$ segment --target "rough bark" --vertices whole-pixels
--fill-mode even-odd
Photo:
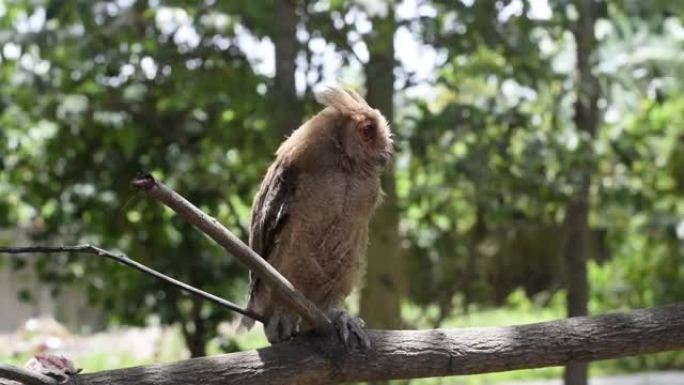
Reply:
[[[594,27],[594,19],[592,13],[592,0],[577,0],[576,5],[579,12],[579,17],[573,29],[576,44],[577,76],[575,111],[574,119],[577,130],[582,135],[579,148],[580,160],[577,170],[577,188],[566,208],[566,217],[565,222],[567,234],[563,252],[565,263],[567,294],[567,309],[569,317],[586,315],[589,296],[589,287],[587,277],[587,262],[589,250],[588,238],[590,231],[588,221],[591,183],[593,171],[593,153],[592,148],[599,121],[598,106],[599,88],[597,79],[592,70],[592,58],[595,46]],[[566,367],[564,378],[566,385],[587,385],[588,366],[584,364],[573,364]]]
[[[4,364],[0,364],[0,385],[57,385],[60,383],[51,377],[26,369]]]
[[[591,317],[581,317],[521,326],[413,331],[370,331],[373,349],[347,352],[332,338],[308,336],[259,350],[139,367],[79,375],[74,379],[76,384],[89,385],[135,384],[146,385],[207,384],[330,384],[348,381],[366,381],[471,374],[562,365],[572,362],[582,362],[644,354],[684,348],[684,303],[624,313]]]
[[[400,302],[402,294],[405,290],[405,277],[399,229],[399,218],[397,204],[395,180],[393,167],[389,167],[382,179],[382,184],[385,195],[383,203],[377,210],[371,223],[371,238],[368,253],[368,261],[365,285],[361,294],[361,315],[371,328],[401,328]],[[369,52],[369,61],[365,67],[368,103],[382,112],[389,121],[393,121],[394,110],[393,105],[394,87],[394,52],[393,41],[396,24],[391,9],[385,18],[377,18],[373,20],[373,30],[367,40]]]
[[[275,11],[273,15],[274,33],[272,37],[275,48],[275,75],[272,95],[274,132],[280,140],[301,124],[301,105],[297,97],[295,81],[296,59],[299,49],[299,45],[296,35],[298,19],[297,10],[298,0],[281,0],[273,3]]]

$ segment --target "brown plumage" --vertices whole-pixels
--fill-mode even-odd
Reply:
[[[339,307],[354,286],[362,270],[368,241],[368,222],[381,197],[379,173],[392,155],[392,142],[388,123],[379,111],[370,107],[365,100],[353,91],[331,88],[318,95],[318,100],[327,107],[295,130],[279,147],[275,161],[269,168],[253,203],[249,242],[251,247],[291,281],[296,288],[333,318],[346,344],[350,333],[366,344],[361,321],[350,317]],[[297,332],[300,325],[299,318],[281,306],[269,287],[261,283],[258,278],[251,277],[248,308],[269,317],[265,329],[269,342],[275,343],[289,338]],[[246,318],[242,323],[250,328],[251,322]]]

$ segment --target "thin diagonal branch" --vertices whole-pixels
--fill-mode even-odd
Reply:
[[[98,247],[85,244],[87,245],[65,246],[39,246],[17,247],[0,247],[0,253],[17,254],[24,254],[39,253],[43,254],[66,253],[82,253],[98,255],[117,262],[157,278],[179,288],[184,291],[215,303],[246,316],[263,323],[265,322],[265,318],[261,315],[245,309],[229,301],[217,296],[194,287],[176,279],[170,277],[131,259],[124,255],[118,255],[114,253]]]
[[[284,277],[278,271],[227,229],[217,220],[203,212],[183,197],[164,184],[156,181],[151,175],[147,174],[137,178],[132,182],[135,186],[146,192],[148,196],[157,200],[166,205],[215,241],[238,259],[275,291],[286,305],[299,315],[317,331],[323,334],[328,334],[333,330],[330,320],[312,303],[302,294]]]
[[[59,383],[57,380],[37,372],[5,364],[0,364],[0,384],[4,384],[3,380],[15,381],[27,385],[58,385]]]

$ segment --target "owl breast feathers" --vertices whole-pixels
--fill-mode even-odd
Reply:
[[[318,100],[327,107],[298,128],[279,147],[275,161],[269,168],[253,203],[249,241],[250,247],[275,267],[300,291],[323,310],[338,307],[354,286],[363,268],[368,239],[368,222],[381,197],[380,173],[392,154],[392,141],[387,121],[379,111],[371,108],[356,92],[335,88],[331,88],[318,95]],[[250,295],[248,308],[269,317],[282,309],[275,294],[255,276],[250,279]],[[248,327],[252,324],[246,319],[242,322]]]

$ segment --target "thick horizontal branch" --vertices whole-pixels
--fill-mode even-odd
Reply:
[[[114,253],[98,247],[90,245],[77,245],[75,246],[38,246],[16,247],[0,247],[0,253],[17,254],[33,254],[78,253],[94,254],[117,262],[152,276],[179,288],[188,293],[213,302],[263,323],[265,320],[263,316],[248,310],[244,309],[229,301],[210,293],[204,291],[168,276],[161,273],[124,255],[118,255]]]
[[[33,371],[4,364],[0,364],[0,384],[12,383],[8,381],[15,381],[18,383],[26,385],[59,385],[58,381],[43,374]]]
[[[574,318],[520,326],[412,331],[370,331],[373,349],[347,352],[332,338],[312,336],[301,337],[289,342],[258,350],[170,363],[87,374],[78,376],[78,383],[84,385],[121,385],[240,384],[331,384],[350,381],[382,380],[471,374],[553,366],[680,349],[684,348],[684,303],[609,315]]]
[[[298,314],[316,330],[323,334],[329,334],[332,330],[332,325],[329,319],[274,268],[260,256],[222,225],[219,221],[203,212],[183,197],[164,184],[156,181],[151,175],[147,174],[135,179],[133,184],[147,193],[147,195],[165,204],[212,239],[237,258],[276,292],[284,303],[294,312]]]

